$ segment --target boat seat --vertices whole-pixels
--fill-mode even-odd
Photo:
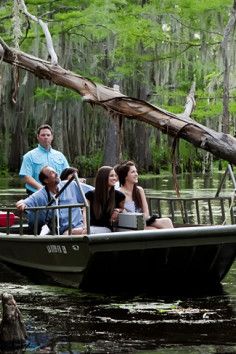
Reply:
[[[21,234],[19,233],[25,234],[29,234],[29,229],[28,224],[24,224],[22,227],[22,230],[20,230],[20,225],[14,225],[7,227],[8,226],[0,227],[0,233],[7,234]]]

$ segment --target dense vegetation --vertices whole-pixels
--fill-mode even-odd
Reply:
[[[82,1],[28,0],[26,4],[30,13],[48,23],[60,65],[65,68],[108,86],[119,85],[120,91],[129,96],[142,99],[175,113],[179,113],[183,110],[186,96],[194,79],[196,81],[197,93],[197,105],[192,117],[199,122],[216,130],[222,130],[223,98],[223,74],[222,43],[225,30],[233,4],[233,0],[197,0],[158,1],[154,0],[86,0]],[[28,72],[20,72],[19,86],[16,103],[12,101],[15,75],[14,68],[2,62],[0,68],[1,81],[0,86],[0,164],[1,170],[18,171],[22,154],[35,145],[35,129],[40,124],[46,122],[52,125],[56,133],[54,146],[64,152],[73,165],[79,166],[83,175],[93,175],[97,167],[103,163],[117,163],[109,160],[109,152],[114,141],[114,121],[104,110],[85,104],[76,93],[40,80]],[[135,159],[142,170],[158,172],[162,169],[170,169],[172,160],[171,153],[172,139],[153,128],[138,122],[126,119],[123,132],[122,157]],[[0,35],[7,43],[33,55],[46,59],[48,55],[42,30],[38,24],[28,21],[24,15],[18,12],[17,1],[5,1],[0,4]],[[181,141],[178,146],[179,166],[182,171],[204,171],[212,168],[212,156],[205,152],[196,149],[187,142]],[[230,91],[228,133],[235,134],[235,54],[233,36],[228,47],[228,56],[230,63],[229,87]]]

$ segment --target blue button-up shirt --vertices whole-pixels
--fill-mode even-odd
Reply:
[[[23,157],[23,159],[19,174],[20,177],[22,178],[26,176],[30,176],[34,178],[40,184],[39,178],[39,174],[42,168],[46,166],[50,166],[56,171],[58,175],[66,168],[69,167],[68,161],[64,155],[60,152],[52,148],[46,149],[39,144],[38,147],[26,153]],[[34,192],[37,190],[27,183],[26,182],[25,187],[31,191]]]
[[[71,204],[84,203],[83,196],[76,182],[77,181],[72,181],[65,189],[58,198],[58,205],[67,205]],[[24,203],[29,207],[35,207],[46,206],[49,202],[47,193],[45,187],[35,193],[24,199]],[[68,229],[69,217],[69,213],[68,208],[60,208],[59,211],[59,217],[60,233],[62,233]],[[83,227],[83,218],[81,210],[78,206],[77,208],[72,208],[72,228]],[[49,221],[52,216],[51,210],[49,213],[44,209],[40,211],[38,217],[38,222],[39,230],[45,222]],[[34,211],[27,211],[29,224],[31,229],[34,227],[35,215]],[[91,186],[83,183],[80,183],[81,187],[84,193],[89,192],[87,191],[91,190],[95,188]],[[69,181],[61,181],[58,185],[59,190]],[[56,205],[54,201],[52,205]]]

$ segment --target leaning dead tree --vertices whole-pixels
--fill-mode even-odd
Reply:
[[[165,133],[176,138],[181,138],[200,148],[212,153],[216,157],[226,160],[233,164],[236,164],[236,139],[228,134],[217,132],[198,123],[190,118],[195,103],[194,99],[195,85],[193,85],[187,98],[184,112],[180,114],[176,114],[169,112],[142,100],[126,96],[112,88],[107,87],[96,83],[82,76],[76,74],[58,65],[51,38],[50,33],[44,23],[40,20],[28,13],[24,0],[18,0],[21,12],[30,19],[39,23],[43,29],[45,35],[48,51],[50,54],[51,62],[46,61],[10,47],[0,38],[0,59],[10,64],[15,68],[21,68],[30,72],[39,78],[67,88],[75,91],[82,96],[84,101],[95,105],[99,105],[106,109],[111,115],[115,115],[124,118],[135,119],[153,126]]]
[[[210,152],[217,157],[228,161],[233,164],[236,164],[236,139],[228,134],[217,132],[198,123],[189,117],[194,107],[194,87],[190,92],[187,99],[185,110],[182,114],[175,114],[162,109],[147,102],[134,98],[126,96],[116,91],[112,88],[97,84],[90,80],[74,73],[59,66],[14,49],[6,45],[7,44],[0,39],[0,57],[3,61],[28,71],[32,73],[39,78],[67,88],[75,91],[83,97],[84,101],[101,106],[107,110],[112,114],[118,114],[122,117],[127,117],[131,119],[135,119],[151,125],[155,127],[163,132],[172,136],[181,138],[189,142],[195,146]]]

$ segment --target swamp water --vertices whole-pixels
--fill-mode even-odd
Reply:
[[[127,294],[111,295],[86,293],[76,289],[63,288],[54,286],[37,285],[30,283],[28,279],[4,266],[0,270],[0,293],[7,291],[14,296],[21,311],[28,334],[28,344],[25,350],[16,353],[142,353],[175,354],[236,353],[236,262],[218,290],[211,294],[181,294],[180,288],[175,296],[163,296],[152,294]],[[221,175],[216,178],[187,177],[180,180],[180,187],[182,195],[207,196],[211,196],[215,194]],[[171,179],[167,177],[140,181],[145,188],[160,191],[161,196],[169,196],[174,194]],[[0,191],[1,205],[13,204],[24,195],[24,190],[15,189],[13,185],[4,185]],[[233,190],[229,182],[229,194]]]

